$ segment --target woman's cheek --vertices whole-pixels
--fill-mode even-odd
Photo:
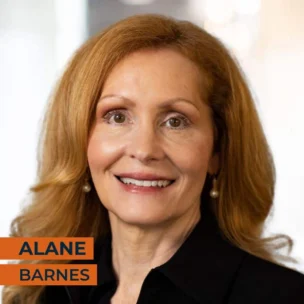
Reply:
[[[120,155],[123,148],[124,143],[122,140],[123,137],[120,132],[116,131],[108,132],[102,132],[102,130],[95,130],[92,135],[89,141],[88,148],[88,159],[90,166],[94,167],[95,166],[106,166],[112,162]]]
[[[207,171],[209,159],[212,152],[212,139],[208,136],[200,134],[201,135],[196,136],[193,133],[192,135],[179,140],[179,145],[174,148],[173,144],[171,151],[175,154],[174,158],[179,165],[182,170],[191,173],[196,174],[199,172],[203,172]]]

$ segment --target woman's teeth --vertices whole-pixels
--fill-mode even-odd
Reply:
[[[126,178],[120,177],[122,178],[118,178],[125,184],[132,184],[137,186],[148,187],[167,187],[173,181],[167,180],[157,180],[153,181],[149,180],[138,180],[130,178]]]

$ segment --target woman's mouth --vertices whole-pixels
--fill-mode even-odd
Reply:
[[[137,179],[126,177],[115,176],[119,182],[123,185],[126,190],[136,191],[155,191],[163,189],[168,187],[173,184],[175,180],[147,180]]]

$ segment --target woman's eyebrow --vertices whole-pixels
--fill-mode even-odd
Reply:
[[[199,110],[198,106],[195,103],[195,102],[185,98],[181,97],[177,97],[169,99],[161,103],[160,108],[167,108],[171,106],[175,103],[181,102],[185,102],[192,105],[193,106],[198,110]],[[98,103],[105,99],[112,98],[121,99],[131,106],[134,106],[136,103],[132,100],[124,96],[120,95],[112,94],[107,94],[109,95],[102,96],[99,101]]]
[[[175,97],[177,98],[173,98],[165,101],[160,105],[160,108],[168,108],[172,106],[172,105],[176,103],[183,102],[189,104],[193,106],[198,110],[199,110],[198,106],[195,103],[195,102],[188,99],[187,99],[180,97]]]
[[[99,104],[102,100],[106,99],[110,99],[114,98],[117,99],[121,99],[127,103],[129,103],[131,105],[135,105],[135,102],[128,98],[121,95],[111,94],[107,94],[109,95],[102,96],[98,102]]]

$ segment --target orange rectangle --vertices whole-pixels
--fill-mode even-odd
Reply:
[[[81,260],[86,259],[91,261],[94,257],[94,239],[91,237],[52,237],[31,237],[27,238],[19,237],[0,237],[0,259],[7,260]]]
[[[80,265],[74,264],[57,264],[59,265],[51,264],[41,264],[37,265],[31,264],[0,264],[0,285],[54,285],[97,285],[97,265],[93,264],[84,264]]]

